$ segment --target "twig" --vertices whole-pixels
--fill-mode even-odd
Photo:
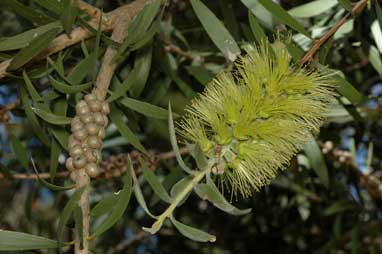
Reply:
[[[343,151],[337,148],[333,148],[333,142],[329,141],[324,143],[318,142],[322,149],[324,155],[333,161],[336,161],[346,166],[354,172],[359,177],[361,181],[361,185],[365,187],[371,197],[378,199],[382,197],[382,182],[378,178],[371,174],[362,172],[358,165],[354,161],[354,157],[353,159],[348,151]]]
[[[59,36],[51,42],[47,49],[43,51],[40,55],[36,57],[33,61],[39,61],[44,59],[49,56],[89,38],[90,38],[96,35],[84,27],[80,27],[73,29],[69,36],[65,34]],[[116,9],[105,14],[105,18],[101,28],[103,32],[111,31],[119,17],[126,15],[132,18],[147,4],[152,0],[136,0],[130,4],[122,6]],[[0,63],[0,79],[6,77],[7,73],[6,71],[12,60],[12,58]],[[95,29],[97,29],[98,21],[94,20],[87,23]]]
[[[5,105],[0,105],[0,123],[3,123],[8,122],[9,116],[8,117],[8,112],[12,110],[17,107],[20,103],[20,100],[17,99],[17,100],[9,104]]]
[[[174,151],[169,151],[167,152],[159,153],[152,156],[148,158],[146,158],[146,162],[151,164],[151,168],[155,169],[158,163],[164,161],[174,159],[175,155]],[[50,173],[40,173],[37,178],[36,174],[17,173],[12,175],[10,180],[38,180],[38,178],[43,179],[50,179],[51,177]],[[69,171],[63,171],[56,174],[55,178],[69,178]],[[188,149],[185,147],[179,149],[180,153],[184,154],[188,152]],[[139,160],[130,155],[133,160],[133,164],[140,164]],[[140,169],[136,167],[136,174],[139,175],[142,173]],[[101,175],[95,179],[97,180],[105,178],[105,175]],[[103,163],[99,163],[101,164],[101,171],[106,172],[107,170],[106,168],[102,168]],[[7,178],[0,173],[0,180]],[[121,155],[127,158],[127,154],[119,154]],[[137,151],[135,151],[130,154],[133,154]],[[103,161],[108,163],[108,160]],[[118,175],[114,177],[119,177]]]
[[[330,37],[334,35],[341,26],[353,15],[353,16],[357,16],[362,12],[366,5],[368,1],[369,0],[360,0],[353,8],[351,14],[349,13],[344,16],[340,21],[327,32],[318,40],[315,42],[311,48],[304,56],[300,61],[300,64],[303,65],[309,61],[320,48]]]

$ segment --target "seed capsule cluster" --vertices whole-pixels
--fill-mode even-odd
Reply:
[[[108,122],[107,115],[110,111],[107,103],[103,101],[98,100],[94,94],[89,94],[84,97],[84,100],[79,101],[76,106],[76,115],[71,122],[71,131],[72,133],[69,138],[69,145],[68,143],[70,157],[66,160],[66,166],[69,171],[73,172],[77,170],[84,169],[89,177],[96,177],[100,172],[98,164],[101,160],[101,153],[102,141],[105,136],[105,128]]]

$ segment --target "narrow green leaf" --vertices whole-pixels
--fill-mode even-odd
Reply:
[[[33,2],[34,2],[46,9],[56,14],[60,14],[61,12],[61,5],[59,0],[33,0]]]
[[[73,85],[78,85],[85,79],[87,75],[91,73],[94,68],[96,59],[96,53],[95,51],[90,54],[90,55],[86,57],[77,64],[69,74],[67,77],[68,82]]]
[[[26,148],[22,145],[21,141],[15,136],[12,133],[10,136],[9,134],[10,142],[11,146],[14,153],[24,169],[27,170],[28,170],[29,166],[29,162],[28,155]]]
[[[148,117],[164,120],[168,118],[168,112],[167,110],[149,103],[130,98],[126,97],[119,101],[121,104]]]
[[[259,3],[276,17],[283,23],[287,25],[293,29],[303,34],[308,37],[310,37],[310,35],[301,24],[297,21],[286,11],[278,4],[272,1],[268,0],[258,0]]]
[[[193,76],[198,82],[205,86],[213,79],[215,75],[209,71],[205,68],[201,66],[188,66],[186,67],[185,67],[189,74]]]
[[[67,94],[72,94],[81,92],[86,90],[92,87],[92,83],[88,83],[80,85],[66,85],[65,83],[58,81],[52,77],[51,76],[47,77],[49,78],[50,84],[51,84],[53,88],[62,93]]]
[[[169,103],[168,108],[168,113],[169,111],[168,118],[168,123],[169,133],[171,144],[176,156],[177,161],[180,166],[183,170],[189,174],[192,174],[192,171],[184,162],[179,151],[179,148],[177,142],[175,133],[175,129],[173,120],[173,116],[171,107],[171,103]]]
[[[335,75],[334,78],[337,84],[336,89],[340,94],[346,98],[351,102],[356,105],[359,104],[365,100],[365,99],[361,93],[350,83],[344,78],[338,75]]]
[[[51,143],[50,162],[50,171],[49,169],[51,179],[53,179],[55,176],[57,171],[58,165],[58,161],[61,150],[59,143],[54,139],[53,138]]]
[[[175,58],[170,54],[166,54],[165,58],[162,60],[160,66],[166,74],[168,76],[175,82],[178,87],[187,98],[191,99],[195,97],[196,95],[195,91],[185,82],[181,79],[177,73],[177,64]]]
[[[350,12],[351,12],[353,7],[352,6],[351,2],[348,0],[337,0],[340,5],[345,9]]]
[[[220,8],[222,11],[224,22],[227,28],[232,34],[235,39],[236,40],[240,39],[240,35],[239,24],[236,17],[234,7],[232,3],[228,0],[219,0],[219,4]]]
[[[16,50],[17,49],[23,48],[29,45],[32,40],[37,37],[54,28],[58,28],[62,30],[62,25],[58,22],[53,22],[46,25],[45,25],[32,29],[26,31],[18,34],[14,36],[10,37],[3,38],[0,42],[0,51]]]
[[[172,186],[170,193],[171,198],[172,200],[176,200],[180,193],[182,193],[184,189],[189,186],[193,179],[193,176],[188,176],[181,179],[176,183]],[[181,206],[186,200],[188,196],[187,194],[187,196],[183,198],[180,202],[178,202],[177,206]]]
[[[75,225],[77,227],[75,227],[77,235],[77,236],[82,244],[83,240],[83,217],[81,207],[77,204],[74,209],[73,214]]]
[[[328,169],[326,165],[326,163],[319,146],[313,137],[311,137],[307,143],[305,145],[303,149],[306,155],[309,160],[310,164],[317,175],[320,179],[322,184],[327,188],[329,187],[329,180]]]
[[[133,182],[133,189],[135,197],[137,201],[142,208],[149,216],[153,218],[158,218],[150,212],[148,208],[141,189],[133,167],[133,164],[131,160],[130,156],[128,156],[128,171],[129,169],[131,176],[132,174]]]
[[[325,216],[330,216],[335,214],[340,213],[346,210],[353,209],[354,209],[354,205],[350,202],[347,200],[341,200],[335,202],[324,210],[322,213]]]
[[[128,35],[118,50],[116,58],[120,58],[123,53],[127,50],[133,45],[135,44],[135,49],[140,43],[140,41],[144,39],[148,32],[148,30],[156,15],[159,9],[161,4],[161,0],[155,0],[150,4],[146,5],[134,18],[130,24],[128,30]]]
[[[23,107],[29,123],[31,125],[32,129],[32,130],[40,140],[44,144],[48,147],[50,143],[49,140],[43,131],[43,129],[39,123],[39,122],[32,109],[30,104],[29,103],[26,91],[24,87],[20,87],[20,95]]]
[[[248,14],[250,27],[253,34],[255,38],[257,43],[260,45],[264,42],[268,40],[266,35],[264,31],[260,25],[256,17],[249,11]]]
[[[291,16],[299,18],[308,18],[312,17],[317,16],[329,10],[338,4],[336,0],[317,0],[304,4],[300,5],[289,10],[288,12]]]
[[[72,30],[73,25],[79,12],[77,6],[75,6],[75,1],[73,0],[62,0],[61,3],[62,4],[61,11],[61,20],[66,33],[66,34],[70,34],[70,33]]]
[[[69,200],[62,211],[59,219],[59,223],[57,231],[57,233],[59,241],[61,241],[63,237],[65,226],[69,220],[74,210],[78,205],[78,203],[81,197],[83,192],[84,192],[86,188],[84,185],[84,187],[77,189],[70,198]]]
[[[6,7],[11,9],[16,13],[21,16],[29,20],[34,24],[38,26],[40,25],[44,25],[53,21],[54,21],[53,18],[52,18],[41,12],[36,11],[35,9],[22,4],[18,1],[14,0],[2,0],[0,4],[6,6]]]
[[[9,71],[15,70],[21,67],[48,47],[49,44],[56,36],[61,30],[60,28],[52,28],[46,32],[41,34],[34,39],[25,47],[20,50],[13,58],[7,70],[11,70]]]
[[[143,37],[138,40],[138,41],[131,45],[129,49],[130,51],[134,51],[142,48],[146,46],[152,40],[155,35],[160,29],[160,18],[157,18],[151,26],[143,36]]]
[[[295,62],[297,62],[303,57],[304,53],[304,51],[297,45],[292,41],[285,43],[287,49],[289,53],[292,57]]]
[[[379,1],[375,1],[375,6],[376,10],[377,18],[379,25],[380,31],[382,28],[382,11]]]
[[[113,193],[112,195],[108,196],[103,199],[93,208],[91,210],[90,215],[94,217],[98,217],[102,215],[111,211],[117,203],[119,199],[119,194]]]
[[[130,90],[130,95],[133,97],[139,97],[139,96],[142,92],[145,86],[150,73],[152,58],[152,48],[151,46],[139,53],[137,57],[138,57],[133,67],[138,69],[138,72],[136,77],[135,82],[130,85],[129,84]]]
[[[20,232],[10,231],[0,229],[0,251],[20,251],[38,249],[57,248],[58,242],[53,240],[38,236],[24,233]]]
[[[190,153],[195,160],[197,167],[202,170],[206,169],[208,166],[208,162],[206,157],[199,144],[194,144],[196,145],[187,145],[187,147]]]
[[[52,124],[57,125],[63,125],[70,124],[71,120],[72,119],[64,116],[59,116],[54,114],[50,112],[48,112],[42,109],[36,108],[32,108],[35,113],[41,118],[45,121]]]
[[[372,45],[371,45],[369,49],[369,60],[371,64],[377,72],[378,73],[381,78],[382,76],[382,62],[380,54],[377,48]]]
[[[40,177],[33,159],[31,159],[32,165],[34,167],[32,167],[35,172],[36,175],[40,183],[51,190],[56,191],[64,191],[72,189],[76,186],[75,185],[63,186],[56,185],[48,182]]]
[[[6,178],[12,180],[13,178],[13,176],[9,169],[1,163],[0,164],[0,173]]]
[[[123,115],[122,111],[117,108],[114,104],[109,105],[111,109],[109,115],[111,120],[116,126],[118,130],[124,138],[126,138],[135,148],[144,153],[147,154],[146,150],[137,138],[136,138],[134,134],[130,129],[125,123],[123,119]]]
[[[51,131],[53,135],[63,148],[67,150],[68,152],[68,142],[69,134],[64,128],[57,126],[52,126]]]
[[[132,178],[131,174],[128,172],[122,177],[124,185],[122,189],[119,192],[114,195],[118,195],[118,200],[115,204],[115,206],[108,217],[101,223],[93,233],[91,237],[92,238],[99,236],[110,228],[121,218],[127,207],[130,200],[131,195],[132,191]]]
[[[212,183],[213,184],[199,184],[194,187],[194,189],[198,196],[202,199],[206,200],[206,199],[213,203],[213,205],[222,210],[230,214],[235,215],[243,215],[248,213],[251,212],[251,208],[242,210],[237,208],[229,203],[225,198],[219,191],[216,186]]]
[[[28,91],[31,96],[32,100],[35,102],[42,101],[42,97],[40,95],[34,87],[25,70],[23,70],[23,77],[26,87]]]
[[[234,61],[240,53],[240,49],[236,42],[232,36],[219,19],[199,0],[192,0],[190,1],[196,15],[206,31],[209,36],[214,43],[224,55],[228,59],[231,61]]]
[[[158,180],[156,176],[146,165],[142,160],[141,162],[143,173],[145,178],[150,185],[153,190],[154,190],[155,194],[159,197],[164,201],[168,203],[171,203],[171,199],[167,192],[160,181]]]
[[[180,222],[176,220],[171,216],[170,218],[173,224],[178,230],[181,234],[190,239],[194,241],[203,242],[214,242],[216,241],[216,237],[213,235],[207,233],[198,229],[191,227]]]

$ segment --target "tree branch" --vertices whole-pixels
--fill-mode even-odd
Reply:
[[[59,36],[51,42],[47,49],[46,49],[32,61],[39,61],[44,59],[49,56],[89,38],[90,38],[96,35],[84,27],[79,27],[74,29],[73,29],[69,36],[65,34]],[[110,12],[105,15],[106,16],[102,25],[102,31],[105,32],[113,30],[114,25],[119,18],[123,16],[128,16],[132,18],[147,4],[152,0],[137,0],[132,3],[118,8]],[[0,79],[6,77],[7,73],[6,71],[10,64],[13,58],[0,62]],[[88,24],[97,30],[98,24],[98,19],[92,19]],[[85,8],[85,3],[81,2],[80,7],[90,10],[89,4]],[[95,6],[93,10],[94,12]]]
[[[345,24],[348,19],[353,15],[353,16],[357,16],[362,12],[366,5],[368,1],[369,0],[360,0],[353,8],[351,14],[349,13],[344,16],[340,21],[327,32],[318,40],[315,42],[311,48],[304,56],[300,61],[300,64],[303,65],[309,61],[320,48],[330,37],[334,35],[343,24]]]

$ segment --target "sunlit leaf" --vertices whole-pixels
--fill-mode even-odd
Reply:
[[[167,192],[160,181],[158,180],[156,176],[146,165],[143,161],[141,163],[143,171],[144,176],[147,181],[150,185],[154,191],[156,195],[166,202],[169,203],[171,203],[171,199]]]
[[[109,115],[111,120],[116,126],[118,130],[124,138],[126,138],[135,148],[144,153],[147,153],[146,149],[143,146],[123,120],[123,115],[122,111],[118,109],[115,105],[111,104],[110,106],[111,110],[110,115]]]
[[[174,225],[179,231],[181,234],[192,240],[200,242],[214,242],[216,241],[216,237],[213,235],[207,233],[198,229],[191,227],[180,222],[176,220],[172,217],[170,217],[171,220]]]
[[[48,47],[49,44],[56,36],[61,30],[60,28],[52,28],[46,32],[41,34],[32,40],[27,46],[23,48],[15,55],[10,64],[7,70],[15,70],[21,67]]]
[[[96,237],[100,235],[110,228],[121,218],[127,207],[129,203],[132,191],[132,177],[129,171],[123,177],[122,179],[124,184],[122,190],[115,194],[116,195],[118,196],[117,201],[113,209],[106,219],[96,228],[91,237],[92,238]]]
[[[214,43],[225,56],[225,57],[233,62],[240,53],[240,49],[232,36],[219,19],[215,16],[216,15],[207,8],[200,0],[192,0],[190,1],[195,13],[209,36]]]
[[[28,170],[29,166],[29,162],[28,155],[26,148],[22,145],[21,141],[15,136],[11,134],[10,136],[9,134],[10,142],[11,146],[14,153],[24,169],[27,170]]]
[[[53,240],[38,236],[24,233],[20,232],[10,231],[0,229],[0,251],[18,251],[38,249],[53,248],[57,248],[58,242]]]
[[[230,214],[235,215],[243,215],[248,213],[251,212],[251,208],[247,209],[241,210],[231,205],[219,191],[216,186],[212,183],[210,184],[199,184],[194,187],[195,192],[196,192],[201,199],[206,199],[213,203],[213,205],[222,210]]]
[[[305,145],[303,149],[305,153],[309,160],[311,166],[320,179],[322,184],[327,188],[329,187],[329,180],[328,169],[326,165],[326,163],[319,146],[313,137],[311,137],[307,143]]]

